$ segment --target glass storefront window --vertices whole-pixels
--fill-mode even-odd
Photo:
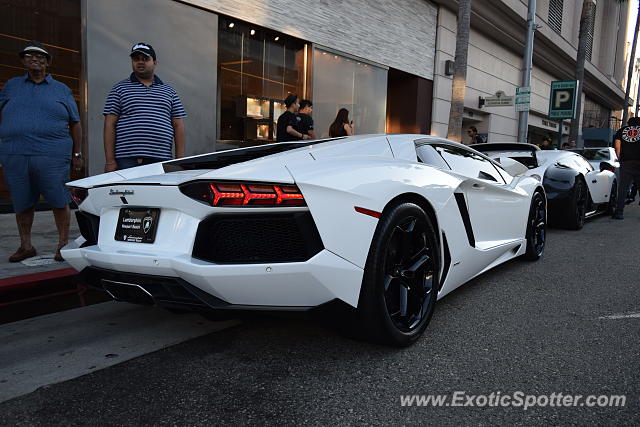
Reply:
[[[79,108],[81,107],[80,82],[82,64],[81,47],[81,6],[78,0],[0,0],[0,28],[0,88],[11,78],[25,74],[26,72],[17,54],[29,40],[36,40],[42,43],[53,56],[48,71],[55,78],[71,88]],[[0,166],[0,208],[5,210],[10,206],[9,195],[1,175]],[[72,171],[72,179],[83,176]]]
[[[313,80],[314,126],[317,136],[321,138],[329,137],[329,127],[334,120],[339,109],[344,107],[350,111],[350,119],[354,121],[356,134],[381,133],[385,132],[388,69],[384,68],[315,47],[313,57]]]
[[[216,148],[220,150],[276,141],[275,122],[284,109],[282,102],[289,94],[295,93],[302,98],[305,85],[305,62],[306,46],[304,42],[279,33],[226,17],[219,17],[219,28],[218,65],[220,126]]]

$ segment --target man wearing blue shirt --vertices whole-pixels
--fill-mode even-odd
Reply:
[[[105,118],[104,125],[105,172],[172,159],[172,146],[175,145],[175,158],[183,157],[185,144],[184,129],[184,120],[186,114],[177,93],[170,85],[165,83],[154,73],[156,64],[156,53],[152,46],[146,43],[137,43],[131,48],[132,74],[115,85],[107,97],[103,113]]]
[[[19,54],[28,74],[8,80],[0,92],[0,162],[6,184],[10,192],[21,242],[17,251],[9,257],[9,262],[18,262],[36,255],[36,250],[31,243],[31,229],[34,217],[35,206],[41,194],[52,207],[59,238],[58,246],[54,257],[56,261],[63,261],[60,248],[68,243],[70,214],[68,204],[70,200],[65,184],[69,178],[70,161],[73,153],[73,165],[78,171],[82,165],[80,120],[76,103],[69,88],[64,84],[53,79],[46,71],[52,57],[42,44],[32,40]]]

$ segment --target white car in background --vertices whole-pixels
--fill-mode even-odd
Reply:
[[[361,333],[369,339],[402,346],[416,341],[428,324],[437,300],[472,278],[517,256],[537,260],[545,250],[546,200],[541,182],[529,176],[513,176],[507,169],[476,151],[458,143],[422,135],[366,135],[326,140],[283,143],[212,153],[108,173],[68,183],[78,207],[77,217],[82,235],[62,250],[63,256],[80,273],[85,282],[110,294],[116,300],[200,311],[231,312],[235,310],[308,310],[334,301],[349,306]]]
[[[613,166],[610,170],[615,173],[619,170],[620,164],[616,153],[614,147],[589,147],[585,148],[568,150],[579,154],[586,158],[595,169],[599,169],[602,162],[606,162]]]
[[[506,142],[504,143],[495,143],[475,144],[470,146],[503,163],[506,158],[517,161],[528,168],[526,175],[534,176],[541,180],[545,189],[548,201],[549,218],[552,223],[570,229],[582,229],[585,219],[601,213],[613,214],[617,197],[617,181],[614,171],[615,166],[605,161],[600,162],[596,168],[580,154],[567,150],[543,150],[531,144]]]

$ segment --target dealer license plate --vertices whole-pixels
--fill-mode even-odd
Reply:
[[[154,243],[160,211],[158,208],[121,208],[120,211],[115,236],[115,240],[127,242],[140,243]]]

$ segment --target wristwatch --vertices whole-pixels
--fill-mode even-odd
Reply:
[[[73,153],[73,158],[75,158],[82,159],[83,157],[82,153],[80,152],[75,152],[77,153]]]

